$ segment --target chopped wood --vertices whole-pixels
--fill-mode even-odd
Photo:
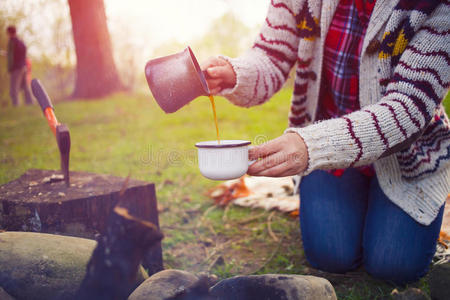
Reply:
[[[114,208],[105,231],[97,240],[98,243],[88,264],[86,275],[77,293],[76,299],[95,299],[104,300],[108,299],[117,300],[127,299],[129,295],[136,287],[134,284],[136,275],[141,261],[149,248],[160,242],[163,237],[157,226],[148,221],[140,219],[130,214],[126,208],[118,206]]]

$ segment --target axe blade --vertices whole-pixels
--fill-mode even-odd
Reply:
[[[59,150],[60,154],[61,170],[64,176],[64,179],[67,187],[70,187],[69,170],[70,148],[71,144],[70,135],[68,127],[64,124],[58,124],[56,128],[56,137]]]

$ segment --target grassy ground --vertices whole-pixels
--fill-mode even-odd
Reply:
[[[160,222],[164,233],[163,248],[166,268],[178,268],[196,272],[203,271],[212,272],[223,278],[239,274],[282,273],[312,274],[326,277],[333,283],[340,299],[372,299],[387,296],[394,287],[371,278],[362,271],[341,275],[326,274],[310,268],[305,260],[301,245],[298,220],[282,214],[234,207],[217,208],[203,193],[218,183],[202,178],[197,169],[195,142],[215,139],[215,131],[208,99],[204,97],[195,101],[175,114],[165,115],[151,98],[142,96],[117,95],[106,100],[65,102],[56,105],[56,116],[70,127],[72,141],[71,158],[71,169],[124,176],[130,173],[133,178],[150,181],[156,183],[160,214]],[[59,164],[58,151],[53,137],[38,106],[17,108],[3,108],[0,112],[0,185],[16,178],[29,168],[57,169]],[[217,109],[222,139],[247,139],[259,144],[280,135],[286,127],[290,90],[284,90],[275,96],[269,103],[249,110],[232,106],[225,99],[217,98]],[[427,290],[426,280],[414,284]],[[277,239],[268,234],[269,223]],[[450,103],[450,96],[445,102]]]

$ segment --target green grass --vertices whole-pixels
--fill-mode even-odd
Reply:
[[[450,91],[449,91],[443,101],[443,105],[444,104],[447,115],[450,116]]]
[[[240,274],[286,273],[319,275],[328,278],[335,287],[340,299],[367,299],[387,296],[394,287],[371,278],[362,271],[346,276],[331,275],[311,269],[306,262],[302,251],[298,220],[279,213],[272,216],[271,227],[278,240],[274,240],[268,233],[269,213],[237,207],[213,208],[213,202],[204,195],[205,191],[219,183],[202,178],[197,169],[195,142],[215,139],[215,132],[209,100],[205,97],[199,98],[175,114],[164,114],[150,97],[119,94],[104,100],[60,102],[55,105],[56,114],[60,121],[67,124],[70,129],[72,145],[70,165],[72,170],[111,174],[124,177],[130,174],[134,178],[156,183],[161,226],[164,233],[163,249],[166,268],[179,268],[195,272],[210,271],[222,278]],[[59,169],[59,160],[57,146],[40,109],[35,107],[3,108],[0,112],[0,185],[20,176],[28,168]],[[280,91],[269,103],[250,109],[235,107],[222,98],[217,98],[217,109],[222,139],[247,139],[257,144],[279,136],[286,127],[291,89]],[[261,216],[243,224],[252,214]],[[448,112],[450,105],[450,95],[445,100]],[[423,282],[417,284],[427,287]]]
[[[56,104],[56,114],[59,120],[69,125],[72,140],[71,159],[71,170],[103,172],[124,176],[131,172],[134,178],[154,181],[158,183],[168,178],[176,182],[189,175],[194,177],[199,188],[212,184],[197,173],[195,141],[215,139],[215,131],[209,101],[206,97],[201,97],[175,114],[164,114],[150,97],[138,97],[122,95],[117,95],[106,100],[90,101],[75,101]],[[18,176],[29,167],[42,168],[57,168],[58,164],[56,144],[39,108],[34,107],[9,108],[3,109],[0,113],[0,184]],[[289,92],[285,91],[280,94],[269,104],[249,110],[232,106],[223,99],[217,99],[218,119],[223,139],[253,139],[259,135],[268,140],[281,134],[286,126]],[[261,118],[261,115],[268,115],[268,118]]]

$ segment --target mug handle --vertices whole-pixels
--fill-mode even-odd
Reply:
[[[252,160],[248,161],[248,166],[249,166],[256,162],[258,160]],[[250,146],[252,145],[248,146],[249,149],[254,148],[254,146]]]

